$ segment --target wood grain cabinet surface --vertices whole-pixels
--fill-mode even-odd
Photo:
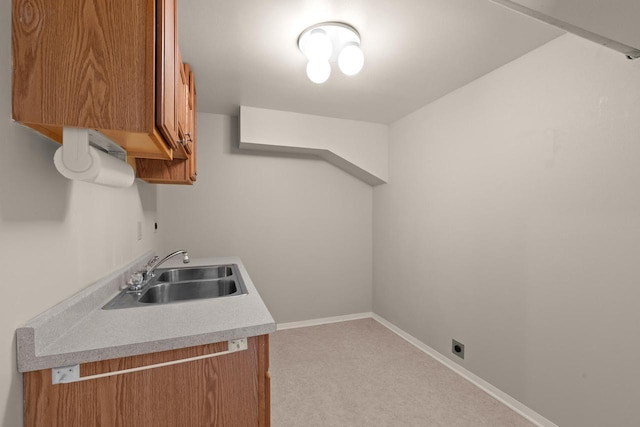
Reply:
[[[268,427],[270,423],[270,389],[268,368],[269,348],[268,335],[248,338],[248,349],[214,357],[72,383],[52,385],[51,380],[51,369],[24,373],[24,394],[25,426],[52,427],[80,426],[85,427],[204,427],[209,426],[238,427]],[[226,342],[156,353],[83,364],[79,367],[81,377],[177,360],[224,351],[228,348]]]
[[[180,61],[178,93],[178,105],[181,106],[177,120],[177,130],[180,143],[180,147],[172,161],[138,158],[135,162],[137,176],[149,182],[155,183],[191,184],[197,180],[196,161],[196,104],[195,77],[188,64],[184,64]]]
[[[186,146],[179,132],[179,120],[189,115],[187,100],[184,90],[185,78],[177,40],[177,0],[14,0],[12,22],[13,79],[12,94],[13,118],[60,143],[62,139],[62,128],[66,126],[97,129],[125,149],[130,159],[155,159],[165,161],[162,168],[143,167],[143,173],[137,176],[151,182],[180,183],[191,184],[195,175],[195,148]],[[168,177],[162,174],[167,168],[173,171]],[[195,87],[191,95],[195,98]]]

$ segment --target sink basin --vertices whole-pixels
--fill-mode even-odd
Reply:
[[[210,298],[214,298],[231,295],[238,292],[235,280],[223,279],[225,280],[209,280],[169,283],[160,283],[149,287],[138,300],[139,303],[148,304],[163,304],[180,301],[196,299]]]
[[[248,293],[236,264],[224,265],[162,269],[156,269],[155,277],[138,292],[132,292],[128,290],[123,290],[104,306],[103,309],[116,309],[138,307],[146,307],[161,304],[177,303],[186,301],[246,295]]]
[[[234,270],[229,266],[213,266],[211,267],[198,267],[176,268],[166,270],[158,275],[157,282],[177,282],[210,279],[215,279],[228,277],[232,275]]]

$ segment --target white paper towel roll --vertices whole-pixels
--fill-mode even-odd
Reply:
[[[128,187],[133,184],[135,177],[133,170],[129,164],[92,147],[88,146],[88,153],[82,153],[85,160],[84,164],[80,170],[75,170],[78,169],[77,163],[70,165],[65,164],[63,153],[64,145],[55,152],[54,159],[54,163],[59,172],[68,179],[79,180],[115,187]]]

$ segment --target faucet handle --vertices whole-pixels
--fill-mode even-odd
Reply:
[[[142,288],[142,284],[144,280],[144,272],[140,271],[135,271],[137,272],[132,273],[130,277],[127,281],[127,284],[130,291],[137,291],[141,289]]]

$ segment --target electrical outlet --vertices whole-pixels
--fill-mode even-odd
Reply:
[[[463,344],[459,342],[454,339],[452,339],[452,353],[463,359],[464,359],[464,344]]]

